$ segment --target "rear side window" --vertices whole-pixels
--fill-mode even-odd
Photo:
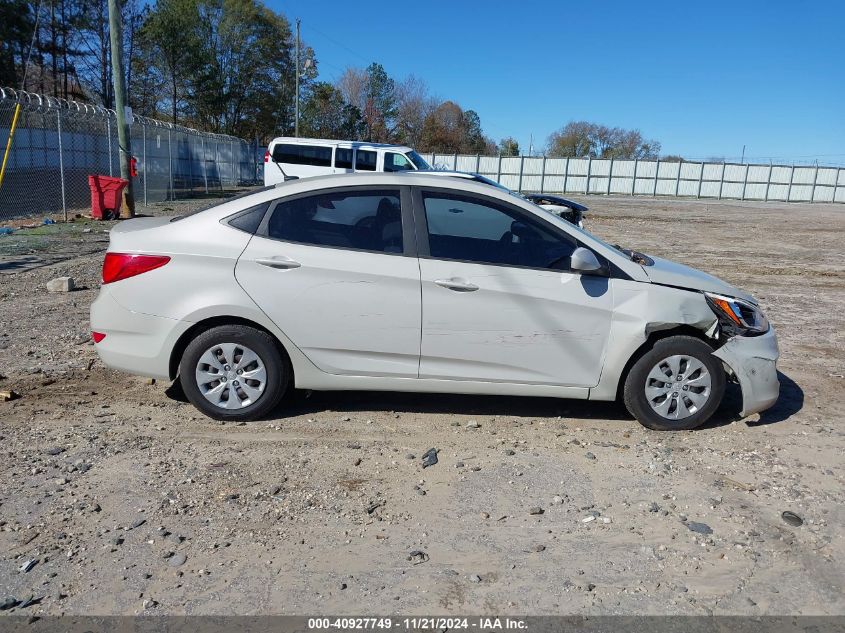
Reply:
[[[353,167],[353,150],[350,148],[342,148],[338,147],[335,151],[335,168],[352,169]]]
[[[356,158],[356,170],[371,171],[375,171],[376,169],[377,153],[374,151],[362,150],[358,150]]]
[[[266,211],[270,205],[269,201],[255,206],[251,207],[232,216],[226,222],[233,227],[251,234],[253,234],[257,231]]]
[[[330,167],[332,158],[332,148],[323,146],[287,144],[276,144],[273,149],[273,161],[281,163],[315,166]]]
[[[386,253],[403,253],[403,243],[400,198],[399,190],[367,190],[363,191],[331,192],[279,202],[272,211],[267,226],[267,237],[310,245],[356,249]]]

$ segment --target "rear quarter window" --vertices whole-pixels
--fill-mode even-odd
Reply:
[[[234,228],[238,229],[251,234],[255,234],[258,229],[270,203],[265,202],[246,209],[226,219],[226,223]]]

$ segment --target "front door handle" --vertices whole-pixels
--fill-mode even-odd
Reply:
[[[463,292],[470,292],[478,290],[478,286],[462,278],[453,278],[451,279],[445,279],[435,280],[434,283],[440,286],[454,291]]]
[[[254,261],[261,265],[277,269],[291,269],[301,267],[300,263],[294,260],[284,256],[277,256],[279,257],[263,258],[259,258]]]

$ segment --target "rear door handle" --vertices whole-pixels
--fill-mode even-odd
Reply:
[[[277,269],[291,269],[301,267],[300,263],[294,260],[284,256],[276,256],[278,257],[264,258],[259,258],[254,261],[261,265]]]
[[[464,279],[458,278],[454,278],[450,279],[445,279],[435,280],[434,283],[440,286],[454,291],[463,292],[470,292],[478,290],[478,286]]]

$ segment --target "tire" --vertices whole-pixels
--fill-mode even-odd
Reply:
[[[263,331],[243,325],[225,325],[212,328],[201,333],[188,344],[180,362],[179,375],[183,391],[192,404],[206,415],[214,419],[228,421],[250,421],[262,418],[277,406],[286,392],[292,375],[290,362],[271,336]]]
[[[654,347],[637,360],[631,368],[625,380],[623,396],[626,408],[643,426],[655,430],[687,430],[699,427],[711,417],[720,404],[725,391],[725,374],[721,361],[712,355],[713,349],[702,340],[689,336],[673,336],[658,341]],[[669,379],[681,376],[677,381]]]

